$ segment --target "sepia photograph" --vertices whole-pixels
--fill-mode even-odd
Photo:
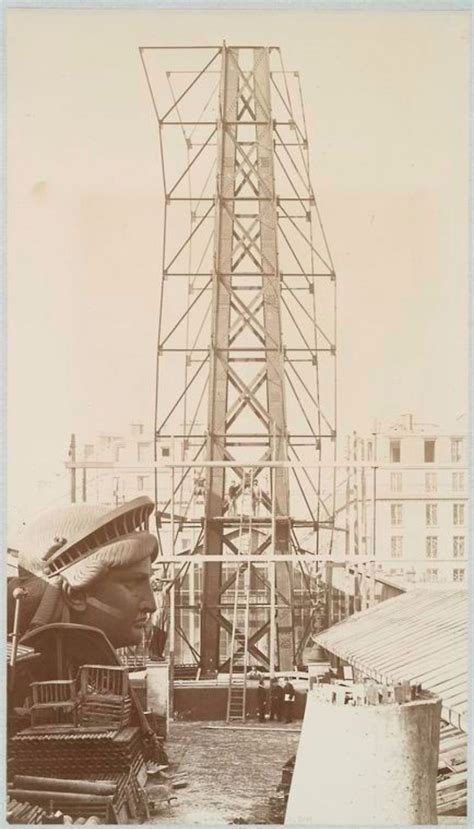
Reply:
[[[9,825],[220,825],[355,826],[468,825],[469,547],[469,263],[471,11],[453,5],[451,9],[317,9],[9,8],[5,14],[7,423],[6,518],[5,820]]]

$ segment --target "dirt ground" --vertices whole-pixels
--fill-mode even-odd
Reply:
[[[222,723],[176,722],[171,725],[166,748],[171,764],[179,764],[179,772],[187,775],[188,787],[173,791],[178,800],[149,820],[148,824],[192,824],[225,825],[240,819],[249,823],[269,823],[269,798],[275,795],[277,786],[280,782],[282,766],[297,750],[300,724],[258,723],[237,729]]]

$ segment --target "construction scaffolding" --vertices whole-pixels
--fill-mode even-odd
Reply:
[[[334,521],[336,426],[336,311],[335,272],[310,179],[310,157],[299,74],[285,71],[279,47],[225,45],[218,47],[180,48],[141,47],[140,54],[158,126],[164,191],[164,213],[158,331],[155,422],[155,463],[172,440],[170,492],[155,516],[162,555],[171,583],[170,657],[173,663],[175,633],[184,640],[202,676],[235,671],[239,660],[271,670],[288,670],[303,662],[303,653],[320,601],[321,560],[331,560],[335,528]],[[176,570],[178,555],[193,557]],[[156,476],[156,504],[161,502]],[[239,586],[245,571],[245,589]]]

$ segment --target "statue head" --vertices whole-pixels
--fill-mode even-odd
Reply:
[[[18,564],[20,575],[32,574],[46,583],[49,599],[43,601],[44,607],[35,624],[43,624],[58,620],[58,611],[62,620],[97,627],[104,632],[115,647],[140,643],[148,616],[156,607],[151,587],[152,563],[157,553],[157,542],[154,536],[141,528],[154,506],[148,498],[138,498],[114,510],[90,505],[71,505],[43,513],[27,527],[20,545]]]

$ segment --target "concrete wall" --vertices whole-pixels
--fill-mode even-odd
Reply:
[[[168,718],[169,708],[169,667],[168,663],[162,662],[148,663],[146,675],[146,706],[148,710],[162,717]]]
[[[436,789],[441,701],[437,700],[421,700],[401,705],[391,704],[372,706],[333,705],[321,703],[309,693],[287,808],[285,823],[289,825],[363,825],[367,826],[429,824],[437,824]]]
[[[176,686],[174,690],[174,700],[175,718],[180,719],[209,721],[226,719],[228,686],[207,686],[200,683],[192,686]],[[251,719],[257,719],[256,687],[247,687],[247,717]],[[306,701],[306,692],[296,691],[293,718],[298,721],[303,718]]]

